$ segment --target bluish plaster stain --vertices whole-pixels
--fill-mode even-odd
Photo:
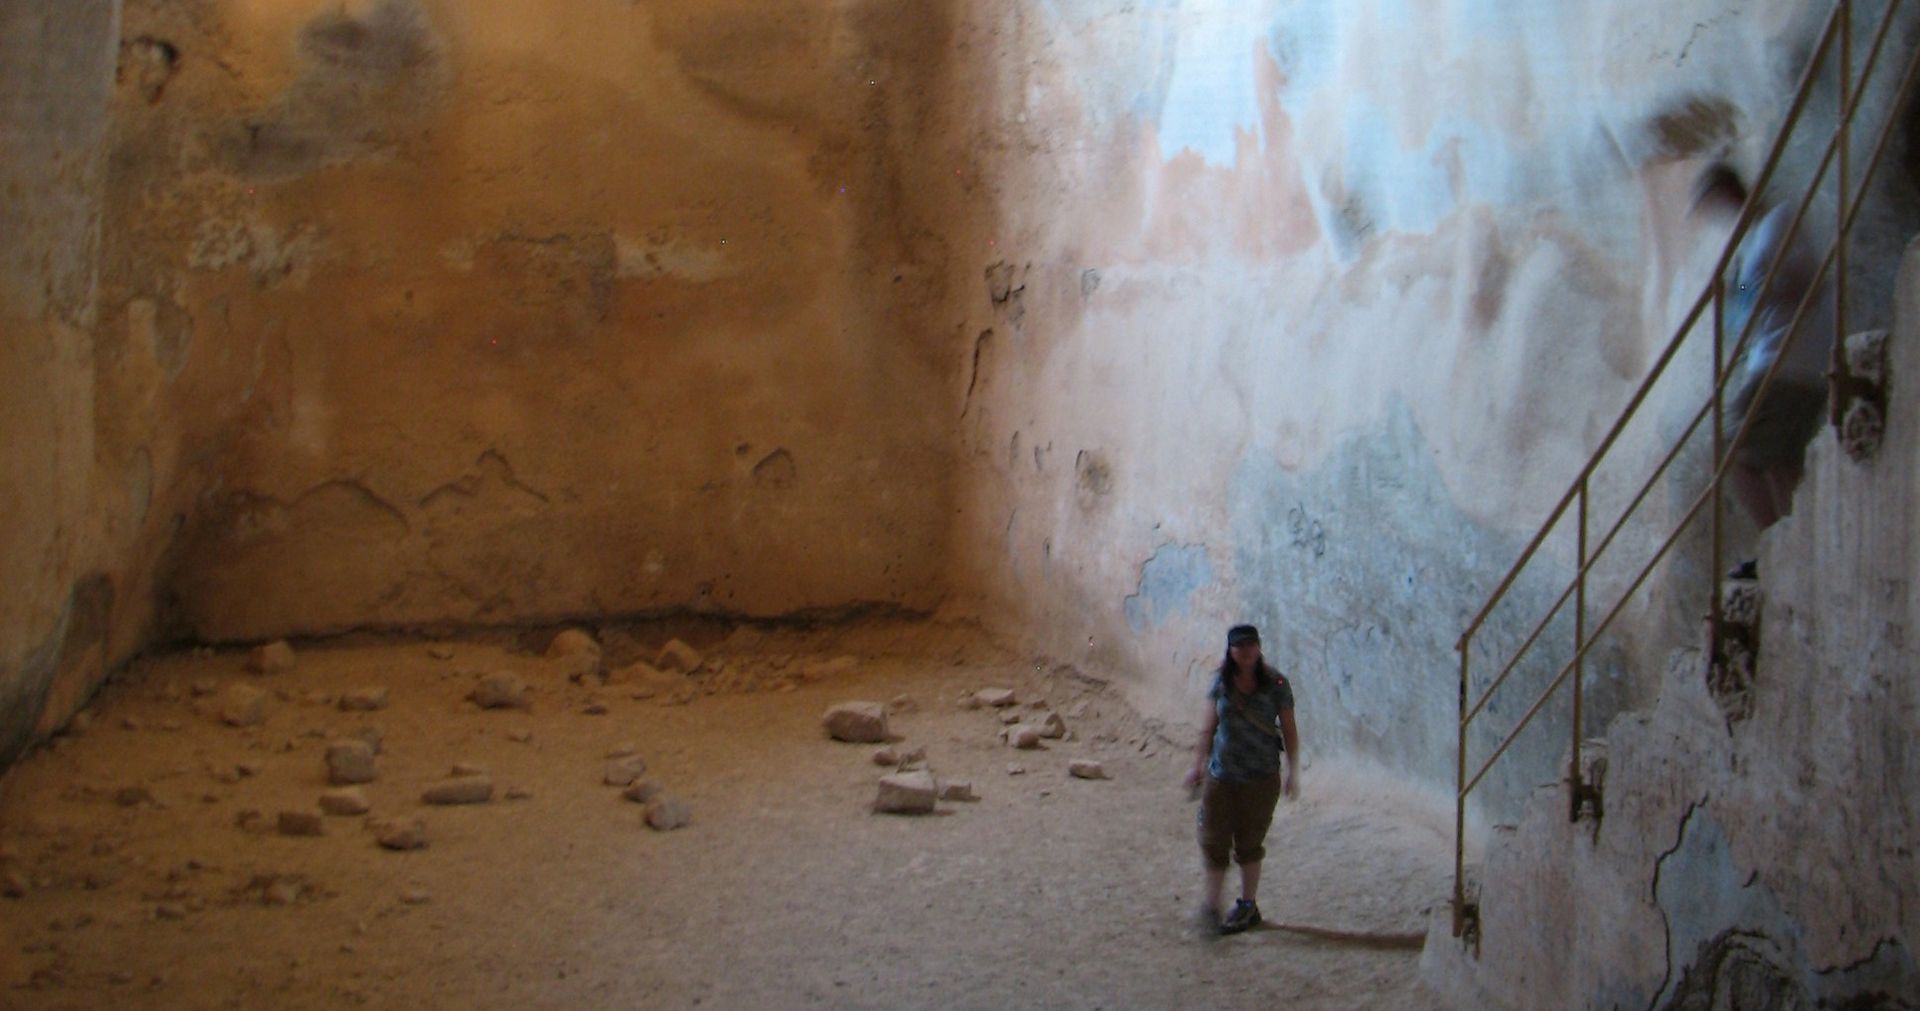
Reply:
[[[1519,554],[1520,540],[1483,528],[1453,506],[1425,441],[1403,401],[1395,400],[1380,428],[1353,435],[1314,471],[1292,472],[1279,467],[1270,448],[1251,448],[1229,485],[1228,503],[1241,615],[1263,626],[1268,654],[1293,679],[1304,728],[1333,753],[1364,753],[1430,785],[1453,785],[1459,663],[1455,643],[1481,601]],[[1544,712],[1475,792],[1488,812],[1510,812],[1552,768],[1565,744],[1569,701],[1563,697]],[[1572,619],[1563,615],[1476,722],[1469,753],[1483,759],[1567,659]],[[1486,657],[1506,658],[1539,619],[1568,576],[1549,565],[1529,569],[1513,596],[1475,640],[1474,694],[1483,691],[1496,670]],[[1590,657],[1587,690],[1589,717],[1602,722],[1625,704],[1618,654],[1602,649]]]
[[[1136,592],[1124,599],[1124,611],[1130,628],[1137,633],[1162,624],[1174,617],[1189,613],[1194,593],[1214,581],[1214,571],[1205,546],[1200,544],[1169,544],[1161,546],[1144,564]]]

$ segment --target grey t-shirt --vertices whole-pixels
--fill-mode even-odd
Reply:
[[[1218,717],[1208,765],[1209,776],[1223,782],[1249,782],[1267,779],[1279,774],[1281,746],[1278,724],[1279,713],[1295,708],[1291,686],[1284,677],[1269,667],[1266,672],[1273,680],[1267,687],[1245,694],[1232,691],[1223,678],[1217,678],[1209,693]]]

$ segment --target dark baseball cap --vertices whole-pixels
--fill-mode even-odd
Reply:
[[[1258,630],[1255,626],[1248,624],[1242,624],[1231,627],[1227,634],[1227,643],[1229,647],[1245,643],[1260,644],[1260,635]]]

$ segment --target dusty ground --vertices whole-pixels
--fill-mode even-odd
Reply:
[[[611,666],[651,653],[673,633],[693,642],[721,671],[694,676],[685,691],[636,700],[633,685],[574,685],[538,653],[549,632],[452,640],[308,643],[291,672],[246,674],[244,652],[186,653],[142,661],[95,701],[89,727],[22,761],[0,781],[0,870],[27,894],[0,900],[0,1006],[11,1008],[171,1007],[788,1007],[1359,1008],[1424,1006],[1413,950],[1318,940],[1277,929],[1205,943],[1188,926],[1198,880],[1190,807],[1177,784],[1186,759],[1101,685],[1006,654],[963,627],[868,623],[840,629],[735,634],[713,627],[602,629]],[[1420,933],[1423,909],[1445,894],[1446,825],[1396,788],[1320,765],[1277,818],[1262,905],[1270,920],[1381,934]],[[917,818],[872,814],[877,748],[827,740],[819,717],[833,701],[902,697],[912,706],[891,719],[902,748],[923,747],[941,779],[972,781],[981,799]],[[325,740],[369,723],[385,731],[371,815],[423,818],[431,845],[409,853],[379,849],[359,817],[329,817],[321,838],[282,837],[272,827],[279,810],[312,810],[326,785]],[[955,698],[987,685],[1005,685],[1064,714],[1073,735],[1038,752],[1010,750],[998,740],[999,713],[958,707]],[[608,753],[633,745],[655,779],[693,810],[688,827],[659,833],[644,826],[642,808],[602,782]],[[233,680],[270,689],[266,722],[248,730],[225,726],[192,691]],[[424,808],[418,795],[459,761],[486,767],[498,786],[491,804]],[[514,669],[534,685],[532,710],[481,711],[463,699],[479,671]],[[386,710],[344,713],[326,700],[360,685],[391,688]],[[1076,756],[1103,761],[1109,781],[1072,780],[1065,767]]]

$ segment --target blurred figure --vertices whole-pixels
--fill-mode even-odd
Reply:
[[[1746,434],[1734,446],[1729,476],[1735,495],[1759,528],[1763,530],[1791,513],[1792,495],[1802,475],[1806,445],[1819,427],[1827,398],[1827,373],[1834,337],[1833,286],[1823,282],[1804,312],[1791,347],[1786,347],[1790,325],[1814,282],[1819,263],[1803,233],[1788,237],[1794,208],[1780,204],[1758,215],[1731,262],[1725,288],[1725,337],[1729,351],[1750,319],[1755,320],[1744,351],[1730,363],[1724,426],[1729,439],[1751,417]],[[1738,175],[1722,162],[1706,168],[1695,185],[1692,213],[1732,227],[1750,196]],[[1762,398],[1758,389],[1766,373],[1784,353],[1786,359]],[[1777,257],[1782,261],[1768,286],[1762,287]],[[1736,575],[1752,577],[1750,561]]]

